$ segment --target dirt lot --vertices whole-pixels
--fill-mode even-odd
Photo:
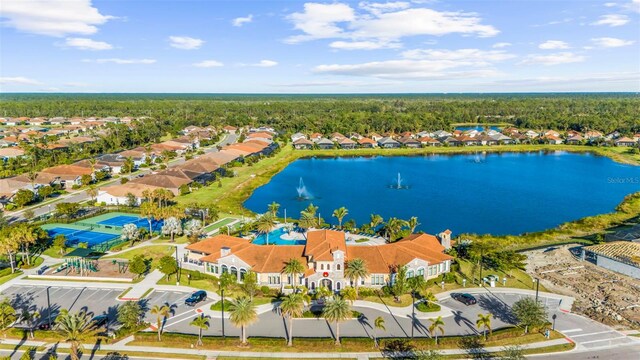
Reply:
[[[640,328],[640,281],[599,267],[589,262],[577,260],[568,249],[577,247],[575,245],[565,246],[527,252],[528,257],[527,272],[535,277],[539,277],[543,285],[551,291],[571,296],[576,299],[573,308],[574,312],[582,314],[600,322],[619,328]]]

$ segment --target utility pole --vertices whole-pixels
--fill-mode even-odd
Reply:
[[[49,291],[50,287],[48,285],[46,289],[47,303],[47,309],[48,321],[49,329],[47,330],[52,330],[51,310],[51,307]]]
[[[178,269],[176,276],[176,285],[179,286],[180,276],[180,264],[178,256],[178,248],[176,244],[175,251],[175,258]]]
[[[222,334],[223,340],[225,337],[225,329],[224,324],[225,326],[224,310],[224,306],[225,302],[224,297],[224,289],[221,289],[222,307],[221,305],[222,311],[221,323],[222,325]]]

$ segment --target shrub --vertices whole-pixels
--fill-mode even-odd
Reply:
[[[123,177],[120,179],[120,183],[122,184],[126,184],[129,180],[127,177]]]
[[[374,296],[378,295],[379,291],[377,289],[369,288],[359,288],[358,291],[359,291],[359,295],[363,297]]]
[[[433,312],[440,311],[442,307],[438,304],[430,302],[420,302],[415,305],[415,307],[418,311],[425,312]]]
[[[260,290],[263,294],[264,296],[268,296],[270,294],[271,290],[268,286],[265,285],[261,287]]]

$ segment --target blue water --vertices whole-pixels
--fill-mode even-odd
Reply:
[[[377,213],[387,219],[392,216],[404,219],[417,216],[421,224],[417,229],[433,233],[449,228],[455,233],[517,234],[543,230],[583,217],[612,211],[626,195],[640,190],[640,167],[618,164],[607,158],[588,154],[575,154],[562,152],[442,155],[403,157],[312,158],[295,161],[274,177],[269,183],[257,189],[244,204],[250,210],[260,213],[267,211],[267,204],[275,201],[281,204],[280,217],[287,209],[287,216],[297,218],[300,211],[312,203],[317,206],[322,217],[328,222],[338,223],[331,215],[334,209],[343,206],[348,208],[349,214],[344,220],[355,219],[358,225],[369,220],[370,214]],[[313,199],[299,201],[296,190],[301,176]],[[408,189],[397,190],[390,187],[396,180],[398,171]]]
[[[287,234],[286,228],[279,228],[274,230],[269,233],[269,245],[302,245],[307,242],[304,240],[286,240],[281,238],[282,235]],[[265,234],[260,234],[251,242],[259,245],[267,245],[267,239]]]
[[[455,127],[455,130],[465,131],[472,130],[476,130],[481,132],[486,130],[485,129],[488,127],[485,126],[480,125],[476,126],[461,126]],[[500,131],[500,127],[496,126],[491,126],[487,129],[495,130],[496,131]]]

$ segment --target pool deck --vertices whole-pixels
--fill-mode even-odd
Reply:
[[[282,228],[290,224],[281,224],[276,225],[275,229],[270,232],[270,243],[277,245],[294,245],[296,241],[306,241],[306,233],[317,229],[311,228],[306,232],[299,232],[293,230],[288,233],[280,233]],[[386,243],[385,239],[379,236],[356,234],[347,232],[345,237],[347,245],[362,246],[373,246],[382,245]],[[259,236],[245,236],[244,238],[253,242],[262,234],[257,235]],[[291,244],[281,243],[277,243],[278,239],[280,241],[291,241]],[[366,239],[369,241],[357,242],[355,241],[361,239]]]

